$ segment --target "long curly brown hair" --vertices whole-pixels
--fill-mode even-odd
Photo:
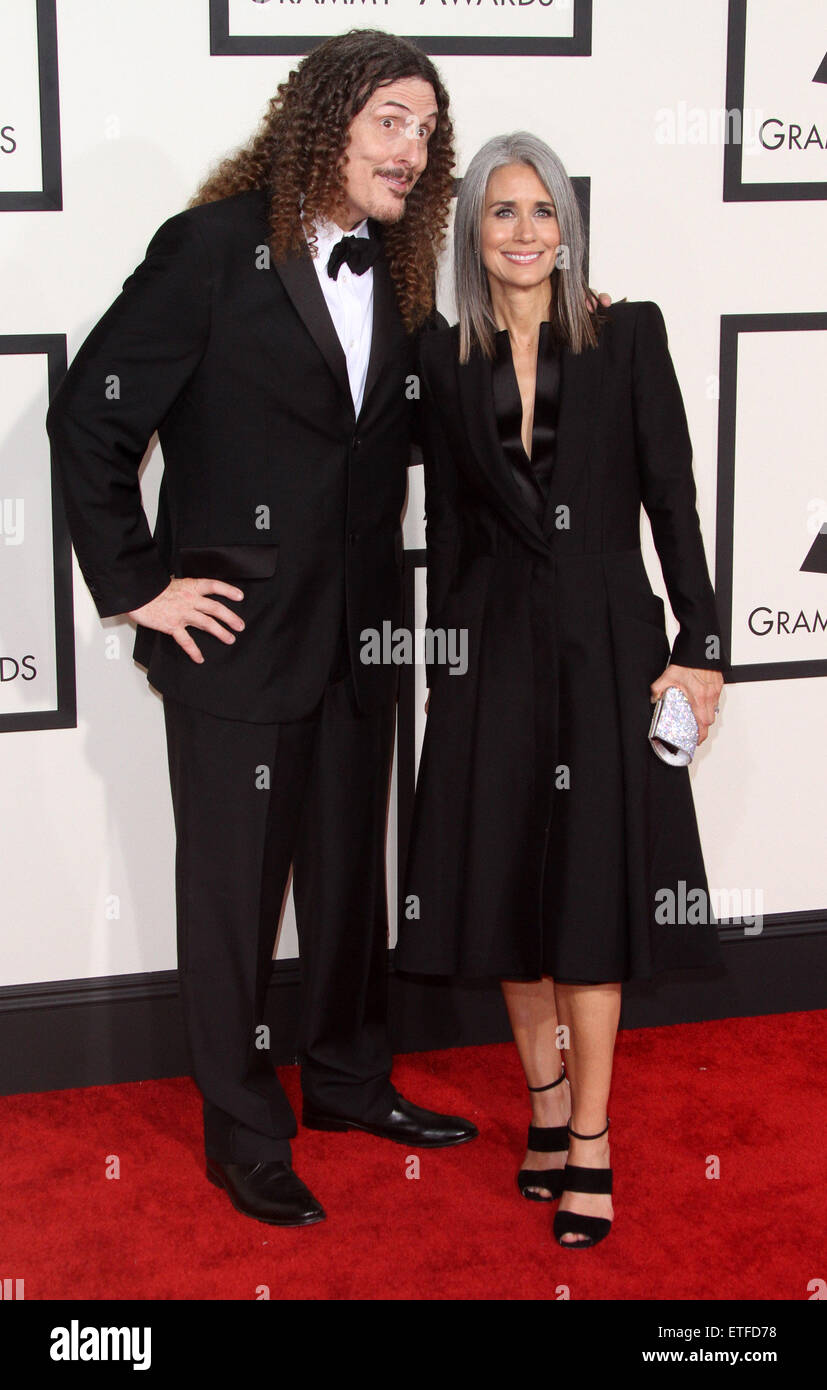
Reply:
[[[379,30],[355,29],[320,43],[280,84],[252,141],[219,163],[187,204],[191,207],[225,198],[256,187],[269,192],[269,246],[276,262],[307,245],[301,219],[310,224],[339,205],[345,194],[345,152],[350,124],[379,86],[408,77],[420,78],[433,86],[438,114],[436,127],[429,140],[427,165],[408,195],[404,215],[398,222],[382,226],[385,250],[405,328],[412,333],[433,310],[437,262],[445,240],[453,187],[454,147],[448,95],[431,60],[414,43]]]

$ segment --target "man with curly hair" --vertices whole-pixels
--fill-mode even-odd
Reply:
[[[316,47],[281,84],[255,137],[210,176],[187,209],[164,222],[119,296],[82,345],[49,410],[47,425],[63,480],[67,514],[78,561],[101,618],[126,613],[138,624],[134,653],[163,699],[177,840],[176,883],[180,991],[195,1078],[202,1092],[207,1175],[242,1213],[276,1225],[305,1225],[324,1219],[324,1209],[292,1169],[290,1141],[298,1125],[265,1049],[263,1019],[276,928],[292,862],[303,986],[299,1047],[305,1126],[328,1130],[361,1130],[412,1146],[444,1146],[475,1137],[472,1123],[419,1108],[396,1093],[387,1032],[387,918],[384,843],[397,668],[360,662],[360,632],[401,621],[402,511],[408,465],[417,334],[433,322],[436,265],[448,220],[454,156],[447,95],[432,63],[414,44],[379,31],[353,30]],[[139,465],[156,428],[165,458],[154,535],[140,503]]]

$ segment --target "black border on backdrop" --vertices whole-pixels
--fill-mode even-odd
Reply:
[[[37,12],[38,77],[39,89],[42,186],[40,190],[16,191],[0,191],[0,211],[62,211],[62,184],[56,0],[36,0]]]
[[[512,38],[430,35],[404,35],[432,56],[460,55],[481,56],[592,56],[592,0],[573,0],[573,32],[571,36],[545,38]],[[209,0],[210,52],[211,56],[255,56],[272,55],[289,56],[306,54],[332,36],[328,34],[286,36],[272,35],[231,35],[229,24],[229,0]]]
[[[827,196],[827,180],[787,183],[743,183],[742,142],[725,142],[724,147],[723,202],[824,200]],[[742,134],[745,90],[745,71],[747,16],[747,0],[729,0],[727,43],[726,112],[739,111]]]
[[[71,544],[63,503],[59,476],[53,453],[50,449],[54,621],[57,705],[55,709],[0,714],[0,733],[50,729],[75,728],[77,723],[72,558]],[[46,355],[47,360],[49,400],[67,371],[67,346],[65,334],[33,334],[28,335],[0,335],[0,356],[14,356],[28,354]]]
[[[748,332],[827,331],[827,312],[722,315],[720,340],[718,456],[716,534],[716,592],[726,651],[731,655],[735,498],[735,477],[738,345],[739,334]],[[791,661],[742,664],[729,667],[725,673],[726,683],[821,676],[827,675],[827,660]]]

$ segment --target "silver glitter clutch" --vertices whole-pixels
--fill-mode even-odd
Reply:
[[[680,688],[672,686],[667,689],[655,705],[648,736],[653,750],[663,761],[676,766],[686,766],[691,762],[698,743],[698,728],[689,700]]]

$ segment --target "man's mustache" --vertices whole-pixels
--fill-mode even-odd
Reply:
[[[407,171],[402,169],[388,168],[381,168],[376,171],[379,175],[390,177],[399,180],[404,180],[409,184],[413,182],[412,175]]]

